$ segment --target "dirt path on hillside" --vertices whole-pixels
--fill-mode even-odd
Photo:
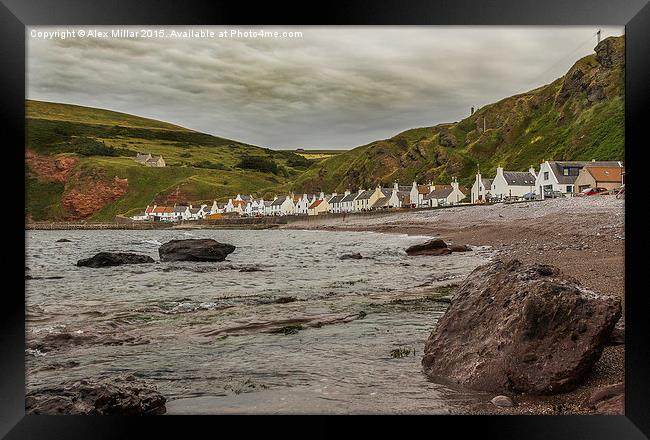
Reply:
[[[366,231],[436,236],[453,243],[493,247],[499,257],[506,259],[516,258],[525,263],[540,263],[553,265],[560,268],[564,274],[575,278],[586,287],[600,293],[620,297],[624,309],[624,249],[625,243],[624,220],[624,202],[610,195],[512,204],[500,204],[488,206],[464,206],[441,210],[402,212],[373,216],[350,216],[340,218],[289,224],[283,228],[333,230]],[[517,405],[513,408],[498,408],[489,404],[467,409],[468,413],[515,414],[582,414],[592,412],[583,402],[597,387],[624,381],[624,345],[607,347],[584,383],[573,392],[549,397],[515,397]]]

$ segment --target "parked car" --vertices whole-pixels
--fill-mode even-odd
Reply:
[[[537,199],[537,196],[535,192],[531,192],[527,193],[522,196],[524,200],[533,200]]]
[[[601,187],[597,187],[593,188],[587,188],[581,191],[579,195],[580,196],[604,195],[606,195],[610,192],[605,188]]]
[[[554,191],[549,189],[545,189],[544,192],[544,198],[557,198],[564,197],[564,195],[559,191]]]

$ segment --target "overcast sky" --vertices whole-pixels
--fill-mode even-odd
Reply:
[[[596,27],[283,27],[242,27],[240,30],[301,31],[302,38],[126,38],[73,38],[45,40],[31,37],[32,30],[51,32],[67,28],[28,28],[28,57],[27,78],[28,98],[104,108],[162,120],[200,131],[256,145],[274,148],[350,148],[392,136],[405,129],[457,121],[469,115],[471,106],[479,107],[550,82],[563,74],[579,58],[594,51]],[[603,37],[624,34],[624,28],[601,27]],[[234,28],[212,27],[213,32],[228,31]]]

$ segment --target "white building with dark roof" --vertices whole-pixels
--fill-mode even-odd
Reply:
[[[537,176],[532,165],[529,170],[525,172],[506,171],[501,167],[497,167],[496,174],[492,180],[491,191],[491,197],[501,200],[508,198],[519,198],[524,196],[525,194],[535,192],[535,184]]]
[[[340,208],[341,212],[353,212],[355,205],[355,200],[362,191],[361,189],[357,192],[351,193],[350,191],[346,191],[346,195],[341,199],[340,204]]]

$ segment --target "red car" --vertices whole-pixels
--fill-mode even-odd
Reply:
[[[579,195],[582,196],[603,195],[607,195],[609,193],[607,189],[602,187],[597,187],[593,188],[588,188],[583,190]]]

